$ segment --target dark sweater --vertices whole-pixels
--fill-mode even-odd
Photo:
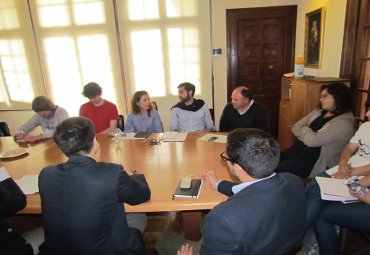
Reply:
[[[239,113],[236,109],[235,110],[230,102],[225,107],[221,116],[220,121],[219,132],[228,132],[233,130],[237,128],[257,128],[265,131],[270,132],[270,122],[268,113],[266,109],[261,105],[256,102],[254,102],[247,112],[241,115]]]

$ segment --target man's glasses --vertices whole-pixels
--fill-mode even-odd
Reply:
[[[221,153],[220,156],[221,159],[226,162],[229,161],[232,163],[235,163],[233,161],[226,156],[225,155],[226,152],[225,151]]]

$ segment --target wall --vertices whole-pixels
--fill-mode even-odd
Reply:
[[[227,83],[226,28],[226,9],[278,6],[297,5],[297,15],[296,48],[295,55],[304,55],[304,49],[305,13],[315,10],[323,6],[326,7],[326,22],[324,37],[323,59],[321,69],[305,69],[305,74],[319,76],[327,76],[338,77],[339,73],[343,34],[346,0],[263,0],[259,1],[249,0],[212,0],[213,24],[212,31],[213,33],[212,48],[221,48],[223,53],[221,56],[213,57],[215,96],[215,111],[216,127],[218,127],[218,121],[221,115],[224,106],[227,102]]]

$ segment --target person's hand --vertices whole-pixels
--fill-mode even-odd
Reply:
[[[200,175],[201,179],[210,185],[215,189],[217,189],[216,185],[218,181],[218,179],[216,175],[213,171],[201,171],[199,175]]]
[[[18,140],[24,140],[26,136],[27,135],[22,132],[19,132],[15,134],[15,139]]]
[[[364,187],[370,187],[370,175],[366,175],[368,176],[365,176],[361,179],[357,181],[357,183]]]
[[[353,196],[358,198],[361,201],[365,203],[370,205],[370,190],[367,188],[363,187],[364,195],[360,195],[354,191],[350,189],[349,188],[349,193]]]
[[[188,244],[184,244],[186,245],[182,245],[178,251],[177,250],[177,255],[193,255],[193,247]]]
[[[333,176],[334,178],[343,179],[347,178],[351,176],[351,173],[353,169],[349,164],[340,164],[339,163],[338,170]]]
[[[41,134],[36,136],[32,135],[27,135],[25,138],[26,141],[32,143],[38,141],[42,139],[42,135]]]

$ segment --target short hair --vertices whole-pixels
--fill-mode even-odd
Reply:
[[[101,96],[102,94],[102,89],[98,83],[94,82],[90,82],[84,86],[82,94],[86,97],[89,98],[93,98],[97,96]]]
[[[242,89],[240,93],[241,93],[242,96],[250,100],[254,99],[253,98],[253,92],[249,89],[245,89],[247,88],[243,89]]]
[[[195,85],[192,84],[188,82],[185,82],[180,84],[176,87],[178,88],[183,87],[187,92],[191,91],[193,92],[192,95],[193,97],[195,93]]]
[[[327,84],[322,86],[320,91],[326,90],[329,94],[333,96],[335,102],[336,108],[334,113],[338,115],[348,112],[352,111],[353,105],[353,101],[351,93],[349,88],[343,83],[336,82],[336,83]]]
[[[32,110],[33,110],[37,113],[42,111],[46,111],[48,110],[52,111],[55,109],[55,105],[53,103],[48,97],[44,96],[36,96],[32,102]]]
[[[68,157],[75,155],[90,153],[93,147],[93,142],[95,135],[95,131],[94,127],[92,123],[89,119],[81,117],[72,117],[65,120],[58,125],[55,132],[53,136],[54,141],[58,146],[61,151]]]
[[[139,105],[138,104],[140,100],[143,95],[147,95],[149,96],[148,92],[144,90],[139,91],[135,92],[132,98],[131,103],[132,112],[135,114],[140,114],[141,110]],[[150,113],[152,109],[151,103],[148,110],[148,116],[150,116]]]
[[[275,170],[278,165],[280,157],[280,152],[279,147],[275,139],[268,133],[259,129],[245,128],[239,128],[232,131],[227,138],[227,147],[226,151],[231,163],[237,163],[249,175],[254,178],[259,179],[270,176]]]

